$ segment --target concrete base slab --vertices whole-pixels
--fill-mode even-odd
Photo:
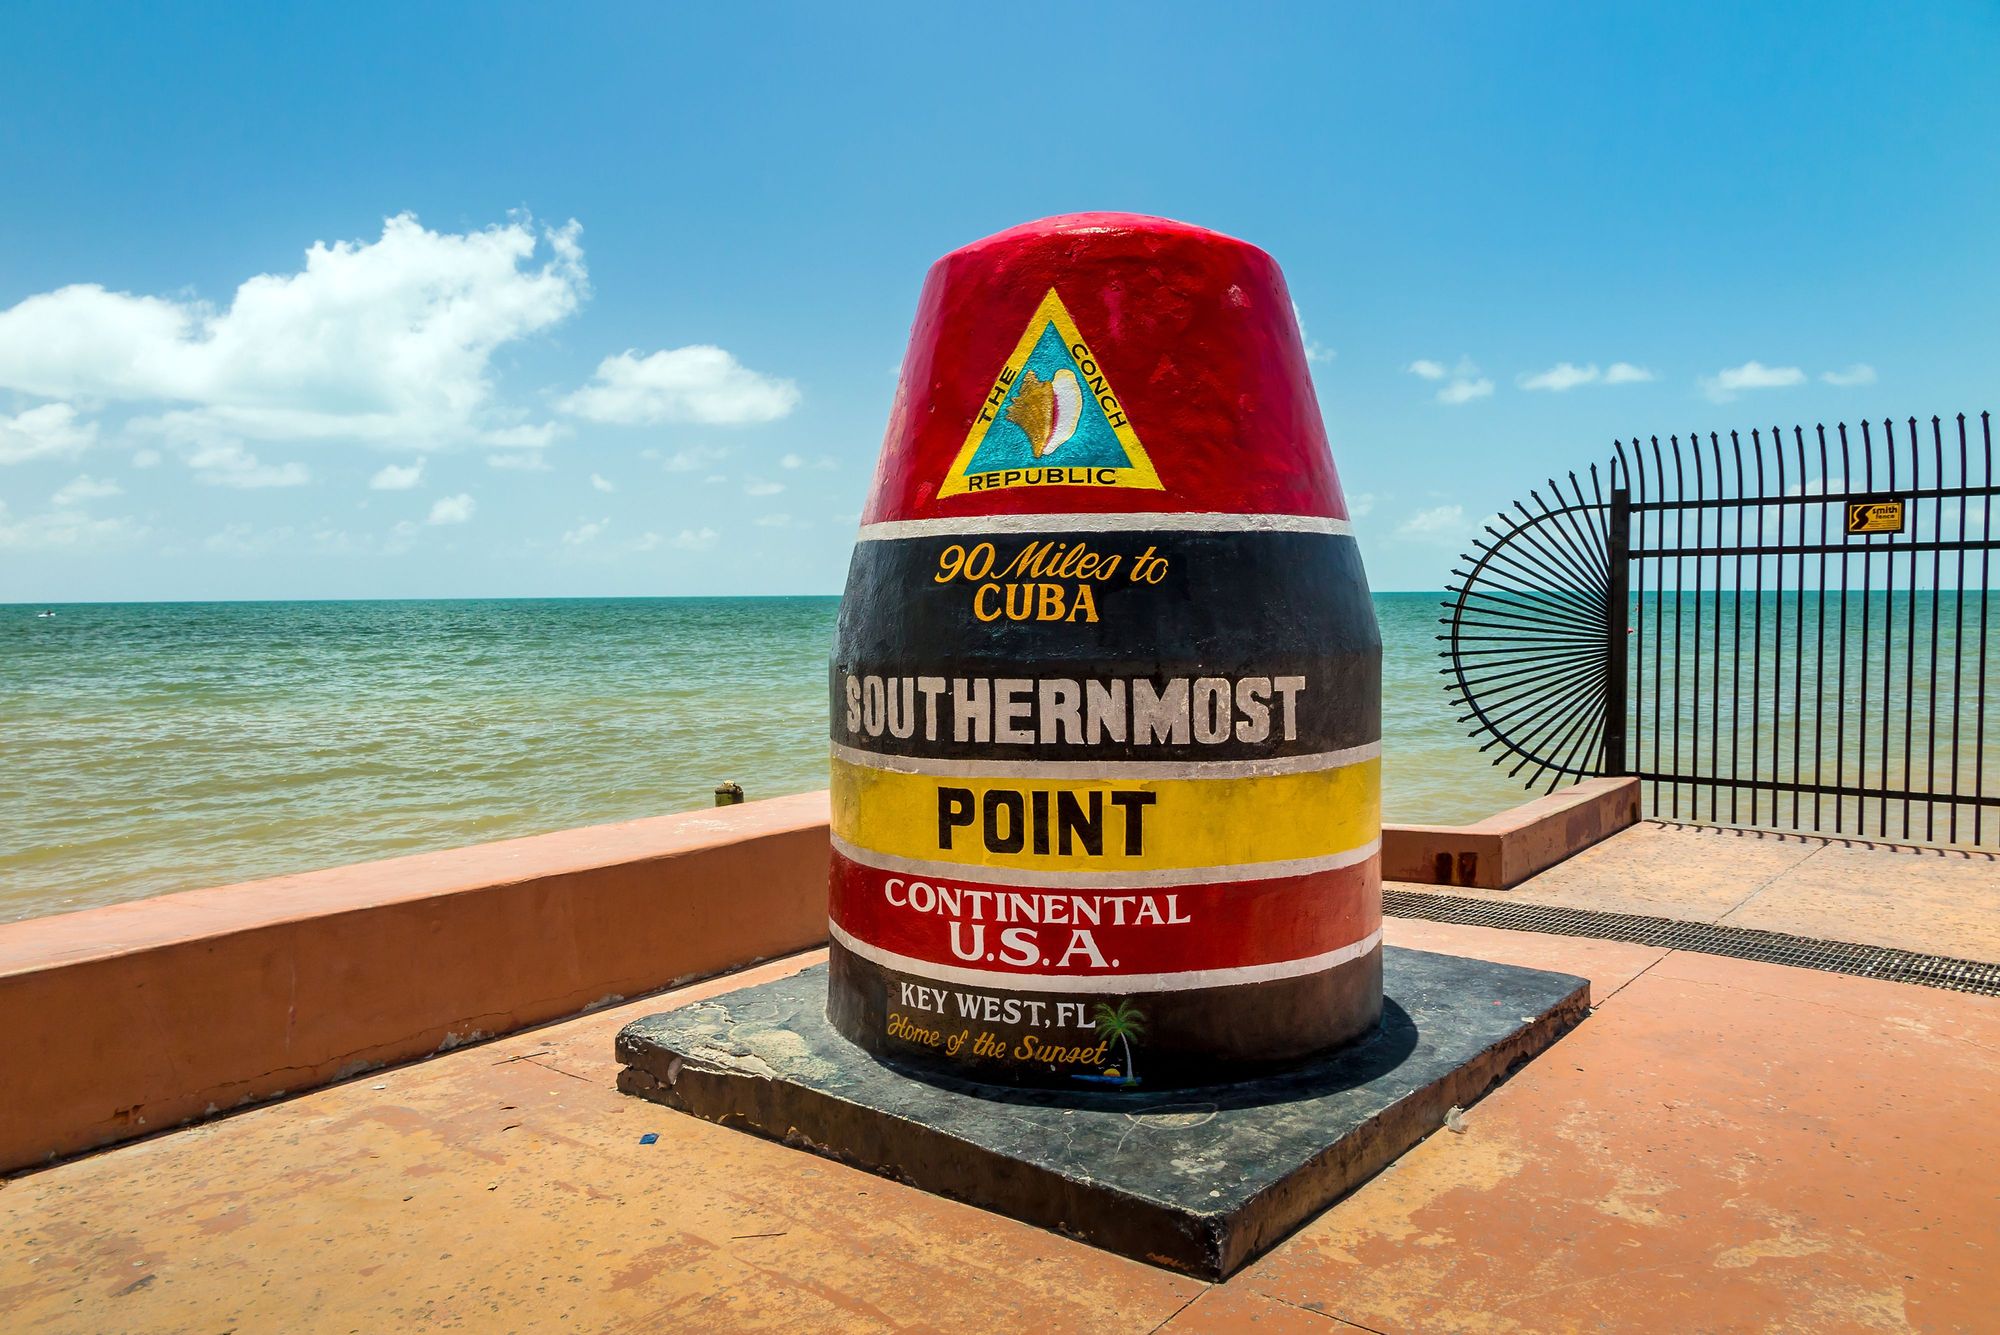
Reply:
[[[932,1192],[1036,1224],[1124,1255],[1209,1279],[1224,1278],[1443,1125],[1448,1109],[1471,1103],[1585,1018],[1589,986],[1583,978],[1413,950],[1387,948],[1383,1024],[1369,1040],[1293,1072],[1242,1084],[1148,1094],[1005,1089],[904,1073],[849,1045],[825,1020],[826,974],[823,966],[633,1022],[618,1035],[619,1089],[708,1120],[779,1140]]]

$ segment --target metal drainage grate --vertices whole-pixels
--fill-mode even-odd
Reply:
[[[1390,916],[1501,929],[1620,941],[1991,996],[2000,995],[2000,965],[1912,952],[1880,946],[1807,938],[1774,932],[1653,917],[1548,906],[1503,904],[1471,897],[1384,889],[1383,912]]]

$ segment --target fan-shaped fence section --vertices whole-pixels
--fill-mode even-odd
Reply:
[[[1484,752],[1532,788],[1608,773],[1637,775],[1655,817],[1944,844],[2000,843],[2000,734],[1986,700],[1989,677],[2000,689],[2000,639],[1991,626],[1994,482],[1989,416],[1936,419],[1619,440],[1605,465],[1549,483],[1488,525],[1455,571],[1441,637],[1450,696]]]

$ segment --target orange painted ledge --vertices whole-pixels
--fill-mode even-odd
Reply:
[[[588,828],[206,889],[0,926],[0,1031],[9,1041],[0,1111],[0,1173],[106,1145],[822,944],[827,934],[828,794],[820,792],[709,810]],[[1508,886],[1632,823],[1637,814],[1636,780],[1596,780],[1467,827],[1385,827],[1384,876],[1397,881]]]
[[[582,1011],[821,943],[826,936],[827,797],[815,793],[723,808],[569,831],[201,890],[0,926],[0,1030],[7,1044],[0,1114],[0,1172],[21,1168]]]
[[[1494,889],[1510,889],[1549,867],[1639,821],[1640,783],[1636,778],[1612,777],[1586,780],[1468,826],[1384,825],[1382,874],[1385,880]]]

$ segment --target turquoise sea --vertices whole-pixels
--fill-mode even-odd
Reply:
[[[0,921],[252,878],[710,805],[717,782],[736,779],[753,799],[824,787],[827,779],[825,673],[838,599],[786,598],[123,604],[0,606]],[[1401,821],[1456,822],[1478,818],[1529,796],[1486,763],[1454,722],[1437,674],[1438,594],[1394,594],[1376,598],[1385,645],[1384,773],[1387,815]]]

